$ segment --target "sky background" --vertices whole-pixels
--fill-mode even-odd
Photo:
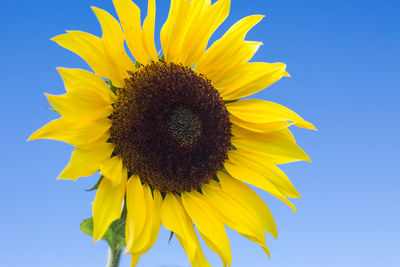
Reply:
[[[257,0],[240,1],[232,0],[231,15],[213,36],[211,41],[218,39],[230,26],[242,17],[253,14],[264,14],[268,16],[248,34],[247,40],[263,41],[264,45],[252,61],[285,62],[293,78],[285,78],[256,96],[260,98],[277,102],[292,109],[317,126],[317,132],[300,129],[293,129],[299,143],[312,159],[312,163],[292,163],[283,167],[304,198],[292,200],[299,211],[297,215],[282,203],[263,192],[256,190],[270,206],[278,227],[278,241],[267,235],[267,244],[272,252],[269,261],[261,248],[229,229],[233,260],[232,267],[248,266],[293,267],[344,267],[400,266],[400,217],[399,213],[400,177],[399,107],[400,101],[400,36],[399,1],[339,0],[305,0],[301,1]],[[103,240],[94,245],[92,239],[78,230],[81,220],[91,216],[91,203],[95,193],[84,192],[98,180],[96,175],[73,182],[55,180],[68,161],[73,147],[60,142],[45,140],[25,142],[31,133],[58,115],[46,109],[48,105],[43,93],[64,94],[63,82],[56,71],[57,66],[89,69],[79,57],[52,42],[48,39],[67,30],[82,30],[101,36],[101,29],[89,6],[102,7],[116,16],[111,0],[24,1],[3,1],[0,19],[0,79],[2,88],[0,146],[0,217],[0,265],[6,267],[92,267],[105,266],[107,246]],[[161,267],[189,267],[188,258],[175,237],[168,246],[169,231],[162,228],[156,245],[142,257],[138,266]],[[166,19],[169,6],[169,0],[157,0],[156,42],[159,49],[159,32]],[[218,257],[203,245],[204,251],[212,266],[222,266]],[[146,0],[136,0],[146,15]],[[129,256],[124,256],[120,266],[129,267]]]

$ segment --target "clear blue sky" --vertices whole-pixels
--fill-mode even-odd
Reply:
[[[287,63],[292,78],[282,80],[257,96],[277,102],[293,109],[317,126],[318,132],[294,129],[298,142],[312,158],[313,163],[294,163],[284,167],[303,197],[294,201],[298,211],[297,215],[284,205],[261,191],[257,191],[269,204],[277,223],[279,234],[278,240],[267,237],[272,259],[267,259],[261,248],[229,230],[233,257],[232,267],[249,266],[292,267],[351,267],[400,266],[399,250],[400,231],[399,198],[400,192],[399,157],[400,113],[400,35],[399,2],[394,0],[324,0],[285,1],[277,0],[232,0],[231,15],[212,39],[217,38],[239,18],[252,14],[265,14],[267,18],[250,32],[247,39],[263,41],[264,45],[256,56],[255,61],[281,61]],[[56,70],[56,66],[88,68],[80,58],[48,40],[66,30],[82,30],[97,34],[102,32],[89,6],[94,5],[115,13],[111,0],[24,1],[3,1],[0,19],[0,74],[2,91],[0,143],[1,147],[0,210],[0,265],[6,267],[92,267],[105,266],[106,246],[103,241],[93,246],[93,241],[78,230],[81,219],[91,216],[91,204],[95,194],[83,191],[95,183],[96,176],[74,182],[54,180],[69,159],[72,148],[64,143],[44,140],[27,143],[26,139],[35,130],[57,116],[46,108],[48,104],[42,92],[60,94],[64,92],[63,84]],[[162,267],[189,266],[187,257],[175,238],[170,245],[166,244],[170,233],[163,229],[155,246],[142,257],[139,266]],[[158,0],[157,36],[168,12],[169,0]],[[208,249],[204,249],[213,266],[222,266],[218,257]],[[125,256],[120,267],[129,267],[129,256]],[[145,0],[137,0],[139,6],[145,9]]]

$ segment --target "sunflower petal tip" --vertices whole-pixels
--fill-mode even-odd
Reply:
[[[27,140],[28,141],[32,141],[37,140],[41,138],[39,134],[38,135],[37,131],[36,131],[30,135]]]
[[[94,234],[93,232],[93,240],[95,245],[99,239],[100,239],[95,232]]]
[[[73,70],[74,70],[73,68],[61,67],[56,67],[56,69],[63,80],[64,80],[64,76],[68,74],[68,71]]]
[[[269,260],[270,258],[270,252],[267,246],[265,244],[260,246],[262,247],[262,248],[266,253],[268,257]]]
[[[308,129],[316,131],[318,131],[318,130],[313,124],[309,123],[308,122],[309,128]]]
[[[286,77],[290,78],[291,76],[286,70],[283,75],[285,77]]]
[[[300,127],[312,130],[317,131],[317,128],[311,123],[307,121],[304,121],[299,124],[300,126]]]
[[[95,6],[90,6],[90,7],[96,16],[96,17],[100,18],[98,17],[102,15],[101,12],[105,11]]]
[[[60,36],[67,34],[65,33],[57,35],[56,35],[50,38],[50,42],[51,41],[58,43],[58,38],[59,40]]]
[[[256,20],[257,20],[257,24],[258,23],[266,17],[266,15],[260,14],[255,14],[248,17],[251,17]]]
[[[65,175],[63,171],[56,179],[57,180],[71,180],[75,182],[79,177],[70,178],[66,176]]]
[[[303,149],[302,153],[303,151],[303,155],[300,160],[303,161],[305,161],[311,163],[312,162],[311,159],[305,151]]]

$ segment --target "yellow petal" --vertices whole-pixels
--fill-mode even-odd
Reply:
[[[256,124],[263,124],[276,122],[283,121],[289,121],[294,123],[294,125],[304,128],[311,129],[315,130],[315,127],[310,123],[306,121],[294,112],[287,108],[281,105],[271,102],[263,100],[251,99],[246,99],[226,104],[226,107],[229,112],[241,120]]]
[[[70,161],[66,168],[62,171],[58,178],[59,179],[70,179],[75,180],[80,177],[84,177],[89,176],[96,172],[100,169],[100,164],[110,158],[113,151],[114,147],[111,143],[101,142],[103,143],[98,143],[97,147],[92,149],[78,148],[73,151]]]
[[[269,233],[274,237],[277,238],[277,228],[271,213],[268,207],[265,203],[262,198],[257,195],[252,189],[236,179],[233,178],[227,174],[222,172],[218,172],[217,176],[222,186],[227,192],[241,203],[242,203],[254,212],[258,217],[265,230]]]
[[[138,176],[132,176],[128,181],[127,189],[127,193],[126,200],[127,208],[126,233],[125,232],[126,237],[127,251],[132,249],[132,247],[139,238],[142,233],[146,221],[147,211],[146,201],[142,184]]]
[[[235,133],[240,133],[246,131],[251,131],[261,133],[266,133],[278,131],[282,130],[294,124],[286,121],[271,122],[269,123],[257,124],[244,121],[238,118],[233,115],[230,115],[230,120],[232,124],[232,133],[235,137]]]
[[[294,206],[266,177],[251,169],[245,165],[241,161],[241,165],[233,164],[231,160],[226,160],[224,166],[227,171],[231,176],[240,181],[250,184],[259,188],[269,193],[289,206],[292,210],[296,212],[296,210]]]
[[[192,262],[191,261],[192,267],[211,267],[211,266],[205,257],[202,251],[199,242],[198,244],[198,248],[196,252],[195,256]],[[181,243],[182,245],[182,242]]]
[[[131,254],[131,263],[130,267],[135,267],[137,264],[140,258],[141,254]]]
[[[76,121],[91,120],[99,119],[108,117],[113,111],[113,107],[99,94],[92,90],[85,90],[83,89],[78,91],[78,90],[62,95],[55,95],[45,94],[47,97],[50,104],[63,116],[68,119]]]
[[[176,237],[177,237],[188,256],[189,260],[194,267],[203,267],[210,266],[203,254],[202,250],[195,231],[193,227],[192,222],[183,207],[180,199],[175,195],[171,193],[167,193],[165,198],[161,207],[161,221],[164,227],[175,233]]]
[[[244,203],[237,200],[231,192],[222,187],[214,181],[209,182],[211,183],[202,186],[203,194],[209,203],[213,205],[216,210],[221,214],[223,221],[227,226],[260,245],[269,254],[268,249],[266,249],[265,240],[264,228],[257,214],[253,210],[248,208]]]
[[[92,72],[81,69],[75,69],[63,68],[59,67],[57,69],[63,79],[66,91],[70,93],[77,91],[84,90],[91,90],[97,93],[103,97],[105,101],[106,101],[110,104],[114,103],[116,99],[116,95],[112,92],[104,80]]]
[[[282,63],[267,63],[251,62],[253,63],[248,63],[237,69],[233,71],[230,75],[230,84],[222,87],[216,87],[220,92],[220,96],[225,100],[236,100],[256,93],[264,89],[277,81],[283,77],[285,72],[286,65]]]
[[[140,255],[148,251],[153,245],[157,239],[161,223],[160,218],[160,211],[162,202],[162,198],[161,194],[158,190],[154,189],[154,199],[149,185],[145,184],[143,188],[145,203],[143,206],[146,208],[146,214],[145,223],[142,230],[141,234],[137,236],[128,249],[131,255]],[[128,209],[128,214],[130,212]]]
[[[140,250],[140,254],[146,252],[153,246],[156,241],[158,236],[161,223],[161,217],[160,219],[162,200],[162,196],[159,190],[155,189],[153,191],[153,196],[151,195],[151,191],[149,186],[147,184],[144,188],[146,193],[146,198],[149,204],[151,202],[153,206],[152,213],[153,211],[152,215],[148,215],[148,220],[151,220],[151,225],[146,226],[146,235],[144,235],[145,239],[147,242],[145,246]]]
[[[207,245],[216,253],[220,256],[223,262],[224,266],[231,265],[231,254],[229,240],[226,234],[225,229],[219,214],[216,212],[212,206],[210,206],[201,194],[196,191],[186,192],[182,193],[182,202],[186,211],[196,226]]]
[[[144,20],[143,27],[143,40],[144,46],[146,49],[147,53],[151,58],[154,61],[158,61],[158,55],[154,40],[155,17],[156,15],[156,5],[155,0],[149,0],[148,3],[148,10],[146,19]]]
[[[182,205],[178,199],[178,197],[171,193],[167,193],[162,205],[161,210],[161,220],[164,227],[174,232],[179,239],[182,239],[183,242],[181,242],[191,262],[193,260],[197,249],[197,237],[193,228],[192,223],[189,217],[183,208]]]
[[[211,5],[211,0],[193,0],[191,3],[191,8],[190,19],[188,23],[187,30],[179,55],[176,61],[190,67],[194,65],[206,49],[209,40],[211,36],[224,20],[225,20],[229,13],[231,0],[220,0]]]
[[[135,68],[133,63],[128,56],[125,51],[124,44],[124,35],[122,31],[119,23],[114,17],[104,10],[100,9],[96,7],[91,7],[99,21],[103,32],[102,39],[105,47],[108,54],[112,59],[115,64],[115,66],[119,73],[122,78],[128,78],[127,70],[133,71]]]
[[[245,166],[250,169],[262,175],[270,181],[284,196],[293,198],[297,198],[302,197],[295,188],[285,173],[278,167],[263,156],[239,150],[232,150],[228,152],[228,157],[231,162],[239,166]]]
[[[121,206],[124,198],[126,186],[126,180],[121,181],[120,185],[113,186],[112,182],[107,179],[103,179],[100,184],[98,189],[96,195],[93,205],[93,220],[94,224],[93,235],[95,242],[103,237],[110,224],[121,216]]]
[[[265,16],[257,15],[249,16],[242,19],[235,24],[224,34],[222,38],[216,41],[201,57],[196,64],[194,70],[199,73],[203,73],[213,82],[214,86],[219,87],[225,83],[224,81],[231,76],[232,70],[236,69],[250,60],[257,51],[262,43],[258,42],[246,42],[244,39],[248,31],[261,20]]]
[[[236,148],[251,152],[256,154],[260,154],[265,156],[271,161],[276,164],[282,164],[291,162],[304,160],[310,162],[311,162],[310,158],[307,155],[296,143],[288,128],[280,131],[262,134],[258,133],[251,133],[240,135],[236,132],[237,135],[231,138],[232,143]]]
[[[107,179],[111,181],[114,186],[118,185],[122,181],[126,180],[127,178],[127,169],[123,166],[123,162],[122,161],[118,156],[115,156],[105,161],[100,165],[100,169],[103,176]]]
[[[139,62],[143,64],[148,64],[151,55],[147,51],[143,41],[141,22],[140,11],[139,7],[134,3],[130,0],[113,0],[114,5],[118,14],[121,24],[124,30],[124,34],[126,42],[130,51],[135,59]],[[150,38],[147,34],[149,34],[150,29],[150,25],[146,26],[146,38]],[[151,21],[151,15],[149,19]]]
[[[231,59],[233,59],[226,62],[229,64],[225,64],[217,69],[216,67],[207,66],[206,70],[207,74],[206,75],[212,82],[215,88],[222,88],[230,84],[237,79],[238,76],[232,75],[236,69],[241,68],[246,65],[246,62],[250,60],[252,57],[258,50],[262,43],[260,42],[243,41],[240,47],[235,51],[235,55],[231,55]]]
[[[38,130],[30,136],[28,140],[47,139],[51,139],[63,141],[77,147],[83,145],[93,142],[101,137],[106,134],[111,125],[111,121],[105,118],[93,121],[83,122],[77,123],[62,117],[62,118],[57,119],[50,122]]]
[[[112,80],[113,84],[118,87],[124,87],[124,81],[115,65],[112,59],[106,50],[104,43],[102,39],[98,37],[85,32],[77,31],[67,31],[67,33],[56,36],[51,39],[61,46],[75,53],[85,60],[95,73],[102,77]]]
[[[177,60],[179,56],[180,52],[189,24],[191,17],[191,0],[171,0],[171,4],[167,21],[166,21],[161,30],[160,37],[161,44],[165,59],[167,62],[171,62],[180,63]]]

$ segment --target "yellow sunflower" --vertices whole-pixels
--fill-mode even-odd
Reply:
[[[287,75],[284,63],[248,63],[263,43],[245,40],[246,33],[262,19],[261,15],[248,16],[237,22],[218,40],[207,49],[209,38],[229,14],[231,0],[220,0],[211,5],[211,0],[172,0],[168,18],[160,33],[163,54],[160,58],[154,42],[155,14],[155,0],[149,0],[147,17],[141,26],[140,9],[130,0],[113,0],[120,22],[102,9],[92,8],[101,25],[103,33],[102,38],[80,31],[69,31],[52,39],[61,46],[77,54],[85,60],[93,71],[59,68],[67,93],[63,95],[46,95],[50,103],[63,117],[50,122],[31,136],[30,140],[46,138],[64,141],[76,147],[67,166],[60,174],[59,179],[75,179],[99,172],[103,176],[93,204],[94,237],[95,241],[102,237],[111,223],[121,217],[121,207],[125,203],[127,208],[126,229],[126,245],[132,257],[132,266],[136,265],[141,255],[150,249],[156,240],[161,225],[175,233],[193,266],[210,266],[203,254],[194,225],[206,244],[221,257],[224,266],[231,265],[231,253],[225,225],[258,244],[269,254],[265,241],[265,231],[277,238],[277,228],[266,204],[247,184],[263,189],[296,210],[288,198],[301,197],[286,175],[275,165],[302,160],[309,161],[308,155],[297,145],[288,127],[292,125],[315,130],[313,125],[283,106],[268,101],[252,99],[239,100],[262,90]],[[135,64],[125,51],[124,40],[135,60]]]

